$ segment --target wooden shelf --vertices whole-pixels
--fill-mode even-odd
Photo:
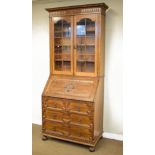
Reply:
[[[85,60],[79,59],[78,58],[77,62],[85,62]]]
[[[95,30],[86,30],[86,34],[88,31],[88,33],[90,32],[93,33],[91,32],[95,33]]]
[[[95,54],[84,53],[82,54],[77,54],[77,56],[95,56]]]
[[[96,61],[92,60],[77,60],[77,62],[84,62],[82,63],[86,62],[90,62],[94,63]]]
[[[55,61],[62,61],[62,59],[55,59]]]
[[[80,35],[76,35],[77,38],[81,38],[90,37],[95,37],[95,35],[89,36],[91,35],[82,35],[84,36]]]
[[[53,53],[56,55],[70,55],[70,51],[66,52],[67,51],[61,51],[61,53]]]
[[[62,33],[62,31],[54,31],[54,33]]]
[[[62,39],[64,37],[53,37],[56,39]]]
[[[77,44],[77,46],[95,46],[95,44]]]
[[[55,59],[55,61],[72,61],[70,59],[66,59],[60,58],[61,59],[57,58],[59,59]]]
[[[56,36],[53,38],[58,39],[62,39],[67,38],[67,39],[72,37],[68,36],[56,37]]]
[[[66,33],[70,33],[70,31],[61,30],[59,31],[54,31],[54,33],[60,33],[65,32]]]

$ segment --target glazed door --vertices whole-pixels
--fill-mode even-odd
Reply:
[[[52,47],[51,45],[52,61],[52,69],[54,74],[64,74],[69,75],[73,74],[73,36],[73,17],[69,16],[65,17],[53,17],[51,22],[51,40],[50,38],[51,43]]]
[[[97,16],[96,14],[93,14],[89,15],[78,15],[74,17],[74,73],[75,75],[84,76],[96,76],[97,74]]]

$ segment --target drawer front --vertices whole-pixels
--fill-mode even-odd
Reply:
[[[88,116],[75,114],[71,114],[70,116],[71,122],[77,124],[81,125],[85,125],[89,127],[90,129],[92,126],[92,121],[93,123],[92,118],[93,117]]]
[[[47,120],[50,120],[58,122],[64,123],[64,126],[69,126],[71,124],[75,124],[80,126],[84,126],[90,128],[92,128],[92,117],[83,115],[73,114],[67,114],[57,111],[55,111],[47,109],[44,114],[44,118]]]
[[[89,141],[93,139],[93,137],[92,130],[91,130],[87,128],[74,125],[70,125],[70,127],[65,127],[63,123],[61,123],[49,121],[45,120],[47,121],[44,121],[43,127],[44,133],[45,133],[53,135],[61,136],[65,136],[72,139],[72,138],[74,139],[75,138],[81,140],[79,139],[83,140],[87,140]]]
[[[81,114],[88,115],[92,114],[92,103],[79,101],[70,101],[68,107],[69,111],[72,113],[77,113]]]
[[[93,109],[93,103],[89,102],[80,101],[70,100],[60,99],[54,98],[50,98],[45,101],[47,102],[44,102],[44,106],[49,109],[54,110],[60,110],[66,113],[75,113],[87,115],[92,115]]]
[[[61,120],[59,121],[63,120],[63,113],[60,112],[47,109],[45,112],[44,117],[45,118],[51,120],[59,120],[57,121]]]
[[[70,129],[70,137],[81,139],[90,140],[92,140],[92,133],[90,129],[86,128],[73,125],[72,125]]]
[[[65,105],[64,101],[60,99],[56,99],[52,98],[53,99],[48,99],[46,102],[46,107],[50,109],[59,110],[64,110],[66,105]]]
[[[59,136],[63,136],[72,139],[82,140],[86,140],[91,141],[93,137],[93,130],[94,132],[93,125],[93,103],[89,102],[71,100],[52,98],[46,97],[48,98],[44,98],[43,103],[43,132],[47,134]]]
[[[46,120],[44,123],[43,128],[44,128],[46,133],[60,135],[65,135],[63,136],[67,135],[65,136],[69,135],[69,132],[67,128],[66,129],[62,123],[61,123],[49,121]]]
[[[55,120],[58,120],[62,122],[82,124],[91,126],[91,125],[93,121],[93,103],[89,102],[78,101],[72,100],[68,100],[53,98],[47,98],[43,103],[43,118]]]

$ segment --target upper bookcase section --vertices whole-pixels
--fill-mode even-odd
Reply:
[[[98,4],[93,4],[79,5],[73,6],[61,7],[53,8],[49,8],[45,9],[49,12],[49,15],[50,17],[55,16],[62,16],[71,15],[84,14],[95,13],[99,13],[105,15],[105,13],[108,8],[108,6],[104,3],[96,3]]]

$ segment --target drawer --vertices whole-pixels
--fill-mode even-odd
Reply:
[[[64,110],[65,108],[65,104],[63,100],[59,99],[51,98],[50,100],[49,98],[46,102],[46,107],[50,109],[59,110]]]
[[[90,129],[86,128],[73,125],[71,125],[70,132],[70,137],[74,137],[79,139],[83,139],[90,140],[92,139],[92,133]]]
[[[57,111],[53,111],[48,109],[47,108],[44,114],[44,116],[46,119],[59,120],[61,121],[63,118],[63,113]]]
[[[70,117],[72,123],[83,125],[87,126],[91,128],[92,126],[92,122],[93,122],[90,116],[81,115],[75,114],[71,114]]]
[[[77,113],[81,114],[88,115],[92,114],[92,103],[79,101],[70,101],[68,107],[69,111],[72,113]]]
[[[68,112],[67,114],[63,112],[51,110],[52,109],[46,109],[44,113],[44,118],[48,120],[51,120],[60,122],[69,124],[70,122],[70,115]]]
[[[69,132],[67,128],[65,128],[63,124],[58,122],[54,122],[46,120],[45,122],[44,120],[43,128],[44,128],[46,133],[53,134],[62,135],[66,136],[64,135],[68,136],[69,134]]]

